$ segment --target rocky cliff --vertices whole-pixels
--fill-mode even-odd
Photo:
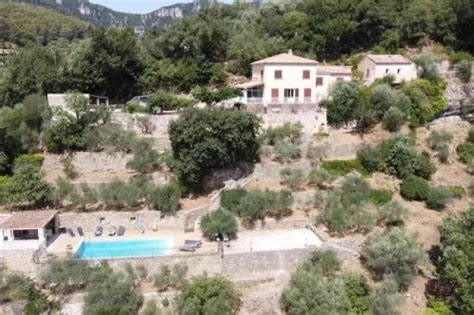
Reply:
[[[67,15],[73,16],[87,21],[96,26],[113,27],[121,27],[125,26],[150,28],[154,26],[162,26],[170,24],[174,20],[183,16],[192,14],[201,9],[201,7],[209,3],[209,0],[195,0],[189,3],[180,3],[169,6],[163,7],[147,14],[134,14],[118,12],[104,6],[92,3],[86,0],[0,0],[0,2],[9,2],[26,3],[41,6],[58,11]]]

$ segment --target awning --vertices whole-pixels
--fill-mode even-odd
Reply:
[[[259,86],[263,86],[264,84],[263,82],[253,81],[249,82],[248,82],[236,85],[235,87],[238,88],[243,89],[247,89]]]

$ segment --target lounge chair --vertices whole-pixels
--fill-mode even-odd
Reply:
[[[180,247],[179,250],[183,252],[195,252],[196,248],[196,247],[188,245],[184,245]]]
[[[101,236],[103,234],[103,230],[102,226],[97,226],[95,232],[95,236]]]
[[[192,246],[196,248],[201,247],[202,245],[202,241],[200,240],[185,240],[184,243],[185,246]]]
[[[69,236],[74,237],[76,236],[72,229],[70,228],[68,228],[67,231],[69,235]]]
[[[84,233],[82,227],[77,227],[77,232],[80,237],[84,237]]]
[[[111,236],[115,236],[117,232],[117,228],[114,226],[112,226],[109,231],[108,235]]]
[[[125,232],[125,227],[121,226],[119,226],[117,231],[117,235],[119,236],[123,236]]]

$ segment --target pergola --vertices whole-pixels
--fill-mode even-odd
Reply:
[[[58,212],[55,210],[39,210],[37,211],[26,211],[13,213],[13,214],[0,224],[0,249],[6,250],[37,249],[47,244],[54,235],[58,234],[58,220],[57,216]]]

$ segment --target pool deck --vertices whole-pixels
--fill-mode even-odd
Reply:
[[[193,253],[183,252],[179,252],[179,247],[183,245],[185,240],[202,240],[203,244],[201,248],[197,249],[196,253],[204,254],[217,252],[217,243],[209,241],[203,238],[201,233],[197,232],[186,233],[181,230],[173,229],[162,229],[158,231],[146,231],[142,233],[135,231],[126,231],[125,236],[108,236],[105,230],[103,235],[99,237],[94,236],[94,233],[85,233],[85,237],[72,237],[68,234],[61,234],[47,249],[48,253],[56,256],[63,257],[69,254],[74,254],[79,247],[82,241],[101,240],[149,239],[156,238],[168,239],[172,245],[168,255],[190,255]],[[256,251],[269,251],[305,248],[311,246],[319,247],[323,243],[314,233],[307,229],[282,229],[280,230],[262,230],[242,231],[238,233],[238,239],[226,243],[226,253],[240,253]]]

